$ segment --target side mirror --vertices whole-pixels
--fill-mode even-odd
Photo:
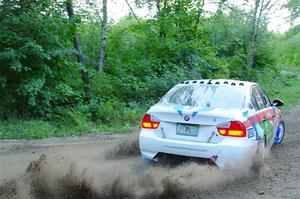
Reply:
[[[273,106],[277,107],[282,106],[285,104],[280,100],[275,99],[274,101],[273,99],[272,106]]]

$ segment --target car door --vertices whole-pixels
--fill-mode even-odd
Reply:
[[[272,107],[272,105],[271,101],[270,101],[268,96],[264,90],[260,87],[258,87],[260,93],[267,108],[266,112],[265,113],[265,124],[266,128],[268,128],[270,132],[269,137],[270,144],[273,144],[276,134],[278,124],[276,124],[278,119],[279,118],[275,116],[278,116],[274,107]]]
[[[269,100],[262,90],[262,89],[257,86],[253,86],[251,90],[251,92],[253,99],[254,107],[258,109],[255,116],[256,123],[255,127],[257,132],[258,132],[259,137],[264,138],[266,147],[270,147],[272,144],[274,140],[275,135],[274,130],[274,124],[273,120],[274,116],[274,112],[272,108]]]

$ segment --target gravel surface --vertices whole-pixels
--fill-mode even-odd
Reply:
[[[193,162],[175,166],[152,165],[146,164],[142,161],[139,155],[137,139],[138,135],[137,131],[130,134],[93,134],[79,137],[57,138],[52,138],[40,140],[8,140],[0,141],[0,198],[113,198],[246,198],[300,198],[300,106],[296,106],[284,113],[287,131],[283,143],[272,147],[259,173],[255,173],[248,171],[225,172],[206,165],[200,165]]]

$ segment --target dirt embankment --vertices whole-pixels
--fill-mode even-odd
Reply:
[[[300,120],[298,116],[300,105],[285,113],[285,118],[287,129],[287,133],[284,141],[281,145],[273,147],[260,173],[255,173],[242,169],[237,172],[225,172],[206,165],[200,165],[194,162],[188,162],[177,166],[151,165],[143,163],[138,154],[137,133],[129,135],[95,135],[71,138],[56,138],[39,141],[0,141],[0,198],[105,198],[300,198],[300,138],[299,134]]]

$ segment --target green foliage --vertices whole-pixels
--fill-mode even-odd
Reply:
[[[94,22],[92,21],[88,21],[90,22],[82,22],[79,26],[78,30],[80,34],[80,40],[83,45],[81,46],[83,53],[84,51],[85,59],[85,63],[87,66],[91,66],[95,68],[97,68],[99,52],[100,52],[100,47],[101,29],[101,25],[98,21]]]
[[[282,65],[288,66],[296,68],[299,68],[300,64],[300,52],[299,48],[300,44],[300,25],[298,25],[283,35],[277,36],[275,42],[274,40],[274,45],[278,46],[277,47],[275,53],[277,54],[275,55],[279,57],[279,63]]]
[[[125,107],[125,103],[120,102],[115,100],[110,100],[100,103],[98,103],[96,113],[98,117],[100,123],[107,124],[113,124],[124,123],[133,124],[140,120],[144,111],[146,111],[145,109],[137,107],[131,106],[133,107]]]
[[[282,99],[285,104],[284,109],[285,109],[296,103],[299,103],[300,95],[300,73],[299,69],[295,71],[288,69],[283,70],[285,71],[277,71],[266,69],[262,71],[261,71],[257,74],[258,76],[258,83],[264,87],[264,88],[268,93],[271,100],[276,99]]]
[[[64,6],[50,0],[46,1],[37,1],[33,4],[26,1],[10,1],[9,5],[1,4],[2,14],[6,17],[0,17],[0,61],[1,93],[1,97],[5,99],[0,102],[0,106],[5,107],[5,112],[1,114],[7,117],[13,113],[24,116],[30,116],[37,115],[47,117],[51,108],[52,103],[58,103],[52,99],[56,85],[64,81],[64,72],[74,65],[65,61],[72,51],[69,49],[70,39],[72,32],[72,28],[69,24],[68,20],[64,17]],[[72,85],[67,86],[72,87]]]
[[[248,13],[242,10],[234,9],[227,15],[221,12],[212,17],[203,24],[205,32],[209,39],[210,45],[214,47],[213,52],[215,57],[222,59],[228,71],[230,78],[255,81],[256,79],[256,71],[268,67],[274,67],[276,60],[272,50],[272,43],[273,35],[267,31],[266,27],[260,27],[260,34],[258,38],[254,62],[253,69],[248,68],[247,63],[248,59],[249,47],[250,29],[251,21],[247,17]]]
[[[203,0],[181,0],[175,1],[155,0],[135,0],[136,5],[156,6],[159,10],[152,19],[137,19],[131,14],[117,23],[108,25],[106,61],[105,71],[101,74],[96,70],[99,60],[101,25],[97,15],[87,7],[76,11],[74,20],[68,20],[64,2],[51,0],[38,0],[33,3],[28,0],[2,0],[0,4],[0,119],[4,121],[0,125],[0,138],[40,138],[54,136],[78,135],[85,132],[112,131],[128,131],[138,124],[145,111],[156,102],[174,85],[186,79],[217,78],[228,78],[257,81],[263,84],[273,97],[277,95],[286,99],[288,103],[293,103],[292,98],[297,97],[297,92],[292,81],[295,77],[280,74],[276,65],[292,68],[296,71],[300,64],[300,42],[299,27],[296,26],[284,35],[278,35],[267,30],[267,22],[264,18],[259,28],[253,68],[246,66],[249,55],[251,12],[235,7],[226,7],[226,1],[219,1],[218,12],[208,14],[203,11]],[[80,70],[83,66],[88,70],[90,77],[91,99],[90,103],[84,103],[83,83]],[[78,64],[74,53],[72,41],[75,34],[79,37],[84,60],[84,64]],[[297,7],[293,6],[296,1],[290,0],[286,6],[292,12],[297,11]],[[285,98],[281,93],[292,96]],[[287,88],[283,93],[279,90],[283,88]],[[15,125],[16,118],[20,119]]]
[[[290,20],[292,24],[296,19],[299,19],[300,15],[300,1],[298,0],[288,0],[286,4],[283,6],[286,8],[290,11]]]

